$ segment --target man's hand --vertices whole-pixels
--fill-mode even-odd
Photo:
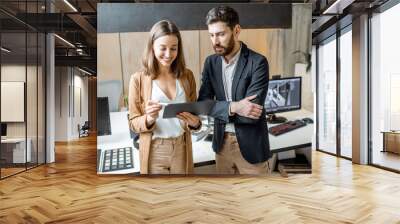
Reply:
[[[262,109],[263,107],[257,104],[250,102],[250,100],[255,99],[257,95],[253,95],[245,98],[237,102],[232,102],[231,105],[230,110],[231,108],[231,113],[241,115],[239,116],[247,117],[253,119],[259,119],[260,115],[261,117]]]

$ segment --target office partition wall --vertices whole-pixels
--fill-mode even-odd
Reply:
[[[0,59],[1,71],[0,75],[1,87],[1,121],[3,132],[0,147],[0,179],[4,178],[37,166],[41,164],[45,163],[45,58],[45,34],[28,25],[5,11],[0,11],[0,19],[10,21],[7,23],[1,23],[0,32],[0,36],[1,54]],[[20,1],[18,6],[22,13],[18,16],[23,16],[27,13],[35,13],[44,11],[41,7],[45,1]]]

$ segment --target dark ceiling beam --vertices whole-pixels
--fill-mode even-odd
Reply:
[[[334,1],[330,4],[324,9],[322,10],[322,14],[342,14],[345,9],[354,2],[356,1],[354,0],[337,0],[335,1]]]
[[[83,29],[67,16],[69,14],[55,13],[39,13],[41,14],[33,13],[20,13],[16,15],[18,19],[42,32],[54,32],[75,31],[79,31]]]
[[[77,66],[88,67],[95,70],[97,63],[96,56],[93,57],[89,56],[55,56],[55,65],[58,66]]]
[[[73,13],[77,11],[75,11],[62,0],[56,0],[51,2],[55,5],[53,6],[62,12],[65,13]],[[76,5],[74,5],[73,1],[69,0],[67,1],[76,9],[77,9]]]
[[[128,32],[147,32],[158,20],[167,19],[174,21],[181,30],[206,30],[205,20],[205,16],[210,9],[220,5],[219,3],[203,3],[199,4],[187,3],[138,3],[134,4],[124,3],[103,3],[98,5],[98,25],[97,29],[99,33]],[[240,16],[240,23],[242,27],[246,29],[267,28],[290,28],[292,25],[292,4],[246,3],[226,3],[230,6],[237,10]]]
[[[19,24],[25,26],[30,29],[35,30],[35,27],[31,26],[30,24],[26,22],[26,17],[22,18],[16,14],[16,15],[2,8],[0,8],[0,11],[4,16],[4,19],[12,19],[14,22]],[[3,19],[3,18],[1,19],[2,21]]]
[[[341,19],[335,18],[333,23],[329,23],[330,25],[326,28],[322,29],[321,31],[317,33],[313,33],[312,38],[313,36],[312,42],[314,45],[322,42],[323,41],[336,34],[337,30],[341,30],[350,25],[351,25],[353,17],[353,15],[349,14],[345,16],[344,15]]]
[[[327,23],[335,17],[336,16],[321,16],[319,17],[318,17],[316,21],[312,23],[312,31],[313,33],[318,31],[324,28],[324,24],[326,26]]]
[[[87,38],[87,42],[92,41],[91,44],[91,46],[95,46],[96,44],[97,32],[96,30],[83,16],[79,14],[68,14],[67,16],[72,20],[78,25],[88,34],[89,38]]]
[[[96,6],[95,6],[88,0],[86,0],[86,2],[92,9],[92,10],[96,12]]]

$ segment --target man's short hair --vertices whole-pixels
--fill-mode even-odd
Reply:
[[[218,22],[224,22],[233,30],[234,27],[238,24],[239,24],[239,17],[237,12],[232,8],[228,6],[220,6],[213,8],[207,13],[206,20],[206,25],[209,25]]]

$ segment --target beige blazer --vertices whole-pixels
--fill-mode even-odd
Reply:
[[[140,135],[139,153],[140,157],[140,174],[148,174],[149,158],[153,131],[155,124],[148,130],[146,123],[145,107],[147,103],[151,98],[152,88],[152,78],[143,74],[142,72],[137,72],[131,76],[129,87],[129,122],[130,128]],[[189,69],[186,69],[184,73],[180,76],[179,80],[189,102],[193,102],[197,100],[196,86],[193,74]],[[192,151],[191,130],[188,126],[184,127],[185,133],[184,133],[186,141],[186,173],[193,173],[193,158]]]

